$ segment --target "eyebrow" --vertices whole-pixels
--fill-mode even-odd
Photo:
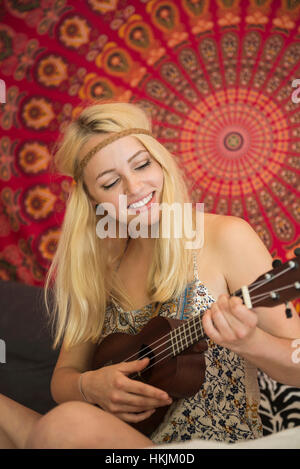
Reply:
[[[144,149],[142,149],[138,151],[127,160],[128,164],[130,162],[137,156],[141,153],[146,152],[148,152],[148,150]],[[115,168],[107,170],[106,170],[102,172],[97,175],[96,180],[104,175],[108,173],[116,171],[115,170]]]

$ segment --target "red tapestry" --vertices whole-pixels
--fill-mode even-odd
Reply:
[[[300,0],[117,0],[0,0],[0,107],[0,278],[43,286],[45,275],[55,251],[70,185],[69,179],[55,176],[50,170],[52,146],[72,117],[77,115],[82,102],[112,98],[137,103],[152,114],[155,136],[171,151],[184,173],[193,202],[205,202],[205,211],[242,217],[251,224],[274,257],[286,260],[292,257],[294,248],[300,245],[299,229],[300,109]]]

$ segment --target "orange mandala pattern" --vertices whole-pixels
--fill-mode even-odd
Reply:
[[[56,248],[71,181],[51,173],[54,144],[62,130],[79,113],[82,103],[112,99],[136,103],[151,114],[153,122],[153,131],[158,140],[168,148],[181,169],[193,201],[205,203],[205,211],[242,217],[250,223],[274,257],[284,260],[293,257],[293,250],[300,245],[299,173],[300,169],[300,93],[294,86],[300,78],[300,0],[289,1],[273,0],[177,0],[89,0],[83,3],[72,0],[51,1],[31,0],[24,2],[5,0],[0,15],[0,77],[6,84],[6,102],[1,104],[0,125],[3,132],[0,139],[0,276],[34,284],[42,284]]]

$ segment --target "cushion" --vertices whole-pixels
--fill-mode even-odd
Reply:
[[[12,282],[0,281],[0,337],[1,341],[0,366],[0,393],[5,395],[34,410],[43,414],[56,405],[50,394],[50,383],[53,370],[58,357],[59,350],[53,350],[50,329],[43,298],[43,288]]]
[[[283,430],[300,426],[300,388],[286,385],[278,382],[274,380],[265,373],[260,370],[258,372],[258,379],[261,397],[259,411],[262,422],[264,435],[270,435]]]

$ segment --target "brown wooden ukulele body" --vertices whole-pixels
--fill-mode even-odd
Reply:
[[[146,356],[150,358],[150,364],[139,374],[138,379],[156,387],[164,390],[174,399],[186,398],[194,395],[199,390],[205,379],[205,360],[203,351],[208,350],[202,325],[201,313],[185,321],[177,320],[161,317],[154,317],[137,335],[130,335],[122,333],[113,334],[104,339],[95,353],[93,364],[93,370],[106,365],[140,359]],[[248,287],[244,286],[230,295],[242,298],[248,308],[261,306],[272,307],[292,300],[300,296],[300,272],[299,265],[300,249],[295,249],[295,257],[260,276]],[[140,423],[133,426],[147,435],[151,434],[162,420],[169,407],[165,406],[158,409],[151,417]],[[286,318],[291,317],[291,310],[286,308]]]
[[[205,361],[203,352],[208,348],[204,339],[194,346],[191,346],[179,355],[173,356],[173,348],[169,339],[171,331],[184,323],[185,321],[160,317],[155,317],[149,321],[145,327],[136,335],[121,333],[111,334],[103,340],[96,352],[93,362],[93,369],[122,362],[140,359],[146,356],[150,358],[150,364],[139,375],[133,377],[167,392],[173,400],[193,396],[199,389],[205,380]],[[150,418],[137,424],[132,425],[144,434],[150,435],[162,420],[169,406],[159,408]]]

